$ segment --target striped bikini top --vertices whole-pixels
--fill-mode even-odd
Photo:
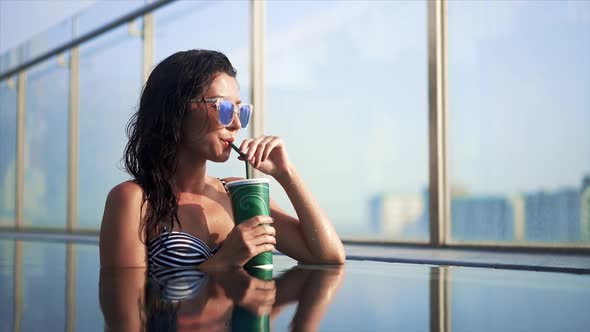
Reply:
[[[211,249],[208,245],[198,238],[185,232],[176,231],[168,232],[164,231],[160,236],[155,237],[149,241],[147,245],[148,253],[148,259],[150,268],[161,267],[194,267],[212,257],[219,249],[221,244]]]
[[[222,245],[218,245],[213,248],[209,248],[207,244],[200,239],[188,233],[179,231],[175,231],[167,232],[165,228],[161,235],[153,238],[147,243],[149,268],[169,267],[194,267],[205,261],[214,255]],[[225,188],[226,183],[223,179],[219,179]]]

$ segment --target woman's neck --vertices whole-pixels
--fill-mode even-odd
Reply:
[[[206,171],[206,160],[197,160],[193,158],[188,158],[184,153],[178,153],[177,158],[176,171],[173,176],[173,188],[179,193],[183,193],[183,192],[195,194],[203,194],[207,187],[206,178],[207,180]]]

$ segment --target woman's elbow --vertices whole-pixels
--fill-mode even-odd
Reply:
[[[331,256],[330,258],[331,262],[331,264],[337,265],[341,265],[345,264],[346,260],[346,256],[344,246],[342,242],[338,240],[338,245],[335,246],[334,251]]]
[[[341,265],[345,264],[346,260],[346,256],[344,250],[342,250],[342,251],[335,255],[331,260],[330,264],[335,265]]]
[[[346,260],[346,258],[344,250],[343,250],[327,255],[322,256],[324,257],[318,257],[314,259],[312,264],[333,265],[341,265],[345,264]]]

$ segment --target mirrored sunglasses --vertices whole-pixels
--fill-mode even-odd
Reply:
[[[240,121],[242,128],[246,128],[249,124],[253,109],[253,105],[243,103],[236,105],[232,101],[221,98],[211,98],[209,99],[191,99],[190,101],[194,103],[199,102],[211,103],[215,103],[217,110],[218,114],[218,118],[219,124],[225,127],[229,126],[233,122],[234,114],[238,114],[238,117]]]

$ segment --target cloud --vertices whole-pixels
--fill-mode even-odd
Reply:
[[[425,48],[427,39],[426,31],[425,6],[419,3],[405,3],[395,7],[394,10],[388,10],[379,6],[373,5],[369,9],[361,18],[349,25],[348,32],[352,38],[352,45],[361,56],[366,59],[388,60],[393,63],[403,53],[414,49]],[[424,14],[423,18],[416,15],[422,12]]]
[[[330,51],[328,41],[331,35],[340,31],[349,23],[365,13],[368,9],[367,3],[361,2],[333,2],[330,7],[318,11],[310,10],[308,15],[302,17],[291,24],[268,34],[266,45],[266,52],[268,79],[267,85],[272,88],[299,89],[309,89],[313,88],[317,71],[317,67],[329,60]]]
[[[329,61],[336,61],[340,58],[358,57],[360,63],[378,60],[393,63],[405,52],[426,47],[426,21],[418,15],[426,15],[424,4],[406,3],[356,2],[330,2],[328,7],[321,10],[309,10],[306,15],[281,29],[268,33],[266,55],[269,87],[287,89],[311,89],[317,86],[318,76],[322,74],[321,66]]]
[[[454,2],[449,5],[448,14],[448,28],[449,50],[450,50],[449,59],[450,65],[459,63],[462,64],[475,66],[480,65],[478,61],[480,48],[480,44],[494,38],[506,35],[513,31],[516,23],[516,16],[518,11],[522,9],[525,3],[518,1],[505,1],[501,2],[483,1],[475,2]]]
[[[567,22],[572,24],[589,25],[590,23],[590,2],[586,1],[578,1],[568,0],[566,3],[565,17]]]

